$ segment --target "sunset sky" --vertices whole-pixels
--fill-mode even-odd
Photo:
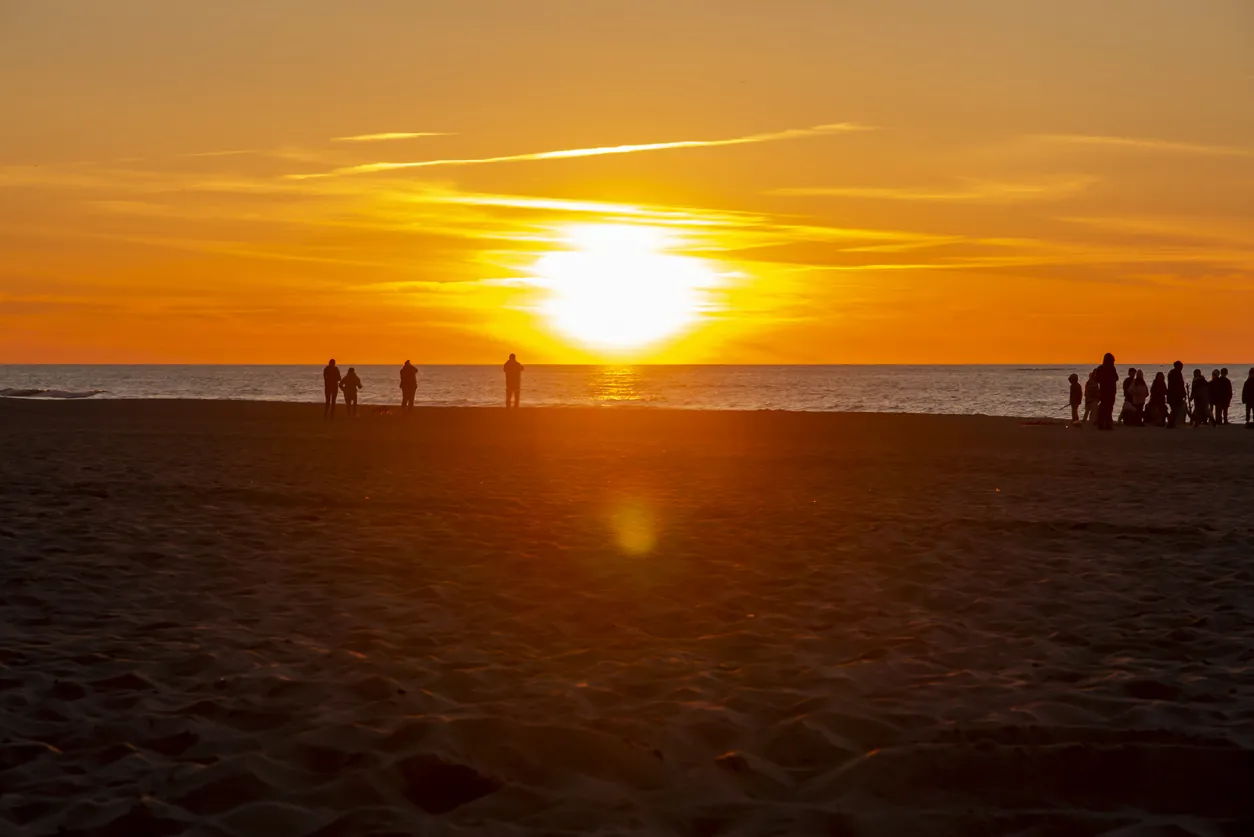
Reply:
[[[409,0],[213,0],[0,0],[0,362],[318,363],[333,355],[352,362],[499,363],[512,350],[529,362],[941,363],[1093,361],[1108,349],[1129,360],[1254,360],[1254,5],[1246,0]]]

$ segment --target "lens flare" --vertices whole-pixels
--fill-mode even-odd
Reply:
[[[611,515],[611,524],[617,544],[622,551],[630,555],[643,555],[652,551],[657,542],[657,528],[654,516],[650,508],[639,501],[630,501],[620,504]]]

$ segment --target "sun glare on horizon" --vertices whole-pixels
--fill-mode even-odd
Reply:
[[[677,246],[673,236],[661,228],[624,224],[588,224],[565,227],[563,237],[568,249],[542,255],[533,266],[534,283],[549,293],[537,309],[557,332],[587,347],[618,353],[646,348],[676,336],[695,325],[710,304],[708,292],[718,281],[718,274],[702,259],[670,252]]]

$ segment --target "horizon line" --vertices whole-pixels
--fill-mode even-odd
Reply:
[[[1015,367],[1025,368],[1084,367],[1094,363],[1090,360],[1053,362],[1037,361],[1002,362],[783,362],[712,363],[692,362],[587,362],[570,363],[537,361],[526,364],[533,367],[724,367],[761,367],[768,368],[791,367]],[[74,367],[232,367],[240,368],[279,367],[321,368],[327,364],[321,362],[287,362],[263,363],[241,362],[129,362],[107,363],[43,362],[16,362],[0,361],[0,368],[21,366]],[[418,368],[499,367],[499,361],[457,363],[412,363]],[[1171,367],[1176,361],[1133,360],[1126,363],[1116,361],[1117,365],[1136,368],[1142,365]],[[354,366],[400,366],[405,361],[341,363],[337,360],[336,365],[341,367]],[[1254,366],[1254,360],[1241,361],[1222,361],[1219,366]],[[1195,364],[1214,366],[1213,361],[1183,362],[1185,366]],[[1099,359],[1093,366],[1102,365]]]

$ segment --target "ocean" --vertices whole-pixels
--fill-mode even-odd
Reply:
[[[1067,376],[1075,371],[1084,380],[1093,366],[1069,366],[587,366],[529,365],[523,377],[522,406],[881,412],[1057,417],[1069,416]],[[322,402],[321,366],[0,365],[0,397],[131,399],[208,399]],[[418,406],[501,406],[504,398],[503,372],[495,366],[419,366]],[[356,366],[364,385],[360,398],[365,405],[399,404],[398,366]],[[1185,370],[1228,367],[1238,394],[1251,364],[1189,363]],[[1168,366],[1146,364],[1147,381]]]

